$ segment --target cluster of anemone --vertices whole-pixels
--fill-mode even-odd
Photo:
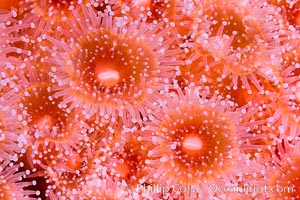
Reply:
[[[300,49],[300,2],[283,0],[150,0],[146,1],[124,0],[74,0],[52,0],[0,1],[0,198],[6,200],[37,199],[41,200],[88,199],[110,200],[125,199],[187,199],[299,199],[300,189]]]

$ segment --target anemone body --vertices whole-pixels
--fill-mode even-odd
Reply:
[[[146,109],[158,90],[162,85],[162,81],[170,77],[168,71],[175,61],[164,56],[169,53],[162,53],[167,46],[168,42],[162,42],[161,33],[155,33],[161,25],[156,25],[150,26],[143,23],[130,22],[122,18],[112,19],[107,12],[102,16],[98,17],[94,11],[87,9],[85,12],[90,21],[79,18],[83,23],[79,26],[75,21],[70,28],[73,35],[69,35],[70,38],[76,38],[76,40],[70,40],[67,46],[62,41],[51,39],[55,45],[63,47],[54,52],[59,56],[54,61],[57,66],[52,70],[56,71],[55,75],[59,83],[58,91],[55,96],[60,96],[65,98],[64,103],[70,103],[72,108],[81,107],[88,118],[97,113],[101,115],[113,116],[115,118],[119,116],[128,122],[127,118],[131,118],[133,123],[139,120],[140,112],[143,116],[147,116]],[[100,25],[95,23],[94,20],[103,21]]]
[[[174,182],[180,184],[198,184],[202,186],[212,181],[221,180],[232,172],[230,170],[241,165],[239,161],[244,162],[246,158],[242,154],[238,154],[239,150],[237,140],[240,134],[245,135],[244,128],[239,125],[238,112],[234,114],[230,109],[230,102],[223,101],[219,102],[215,99],[201,99],[197,90],[187,90],[185,95],[178,89],[177,94],[172,92],[171,98],[162,103],[163,108],[157,111],[159,120],[155,120],[147,126],[149,132],[148,136],[141,137],[146,141],[150,141],[157,146],[148,153],[149,159],[145,162],[151,165],[158,165],[158,170],[152,175],[161,183]],[[249,170],[247,166],[243,169]]]
[[[242,86],[251,91],[249,81],[260,90],[258,75],[271,81],[277,81],[272,77],[275,75],[274,68],[279,62],[279,42],[276,44],[275,38],[280,38],[280,31],[281,26],[280,21],[276,21],[276,11],[260,2],[252,2],[246,1],[238,2],[233,0],[222,2],[217,0],[212,2],[208,1],[200,2],[198,8],[195,12],[195,18],[193,28],[195,30],[193,34],[194,41],[203,49],[207,51],[218,61],[223,64],[222,77],[232,76],[232,83],[236,88],[238,79],[242,80]],[[258,13],[256,16],[252,13]]]

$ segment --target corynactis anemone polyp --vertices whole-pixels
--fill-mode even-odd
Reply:
[[[279,43],[275,39],[280,37],[280,23],[276,19],[276,13],[274,9],[260,2],[255,3],[246,1],[241,2],[233,1],[223,1],[215,0],[213,1],[205,1],[200,3],[198,8],[195,12],[195,16],[193,28],[195,30],[192,36],[198,45],[209,52],[219,61],[224,64],[224,74],[232,73],[233,79],[241,78],[244,79],[249,79],[253,82],[257,81],[256,74],[271,79],[272,67],[279,63]],[[253,10],[259,15],[255,17]]]
[[[80,49],[70,56],[70,60],[72,63],[70,67],[74,67],[70,73],[71,82],[79,82],[78,76],[82,77],[79,84],[83,90],[74,91],[75,95],[83,99],[86,94],[84,91],[90,91],[90,96],[96,96],[93,103],[97,104],[100,100],[102,105],[109,104],[116,107],[118,100],[123,105],[130,104],[134,106],[138,105],[143,99],[144,93],[139,94],[138,92],[145,86],[143,84],[150,86],[154,84],[155,80],[146,81],[146,74],[150,77],[157,77],[156,68],[157,70],[157,62],[154,54],[148,47],[141,43],[135,38],[128,36],[128,40],[113,33],[107,29],[100,29],[99,31],[90,33],[84,37],[84,41],[80,42]],[[135,47],[130,48],[128,52],[124,50],[129,47],[130,40],[134,41]],[[129,94],[134,95],[135,99],[134,101]],[[79,70],[80,74],[75,73]],[[135,84],[133,83],[140,83],[141,85]]]
[[[162,81],[169,78],[169,73],[170,65],[176,63],[166,55],[170,55],[166,49],[169,42],[164,42],[161,36],[162,32],[156,33],[160,25],[155,25],[151,26],[144,24],[138,25],[134,22],[128,22],[123,18],[113,19],[106,13],[101,17],[97,17],[93,10],[85,10],[92,22],[71,27],[73,33],[70,37],[76,39],[70,41],[69,47],[64,45],[66,44],[58,40],[51,39],[55,45],[62,47],[58,49],[55,53],[58,57],[54,61],[57,67],[53,67],[53,72],[59,75],[55,77],[61,85],[57,88],[58,92],[54,96],[62,96],[66,97],[62,103],[70,103],[72,108],[81,107],[87,118],[97,113],[104,115],[111,115],[115,118],[119,116],[126,118],[129,113],[134,123],[140,118],[140,111],[144,117],[147,115],[145,108],[150,106],[151,99],[155,98],[155,93],[161,86]],[[94,20],[102,21],[100,26],[94,23]],[[78,20],[89,22],[82,17]],[[86,28],[91,25],[93,28]]]
[[[154,173],[156,177],[160,176],[159,171],[165,176],[177,183],[184,184],[203,184],[208,182],[212,179],[216,178],[216,175],[221,176],[233,167],[237,165],[236,159],[237,159],[238,146],[236,133],[239,129],[238,125],[238,120],[230,110],[230,106],[229,102],[219,102],[215,99],[208,100],[200,98],[196,91],[188,92],[189,95],[183,96],[182,91],[176,91],[180,94],[169,99],[159,115],[160,120],[152,123],[159,123],[156,125],[149,123],[149,126],[160,127],[153,134],[152,142],[156,143],[157,147],[151,150],[148,154],[150,158],[147,162],[151,164],[156,163],[160,165],[158,172]]]
[[[45,168],[49,165],[51,165],[57,160],[57,156],[63,151],[70,151],[78,145],[79,141],[86,137],[86,131],[83,127],[85,123],[80,119],[79,115],[69,110],[66,105],[61,104],[62,99],[53,97],[54,92],[53,87],[54,83],[50,81],[46,74],[36,72],[27,68],[19,71],[19,75],[18,86],[14,88],[10,100],[15,110],[11,111],[16,113],[20,122],[16,128],[16,130],[20,129],[25,133],[23,137],[17,138],[22,148],[21,142],[24,140],[28,143],[25,147],[28,160],[24,161],[32,168],[38,167],[38,169]],[[28,73],[25,76],[24,73]]]
[[[65,152],[59,156],[60,160],[57,160],[57,164],[47,168],[47,174],[49,185],[47,193],[51,200],[55,200],[57,197],[64,198],[68,197],[78,199],[112,199],[130,196],[129,189],[129,185],[127,185],[127,175],[124,175],[128,169],[122,162],[115,163],[115,154],[119,153],[120,156],[122,152],[118,152],[119,146],[122,141],[114,140],[114,135],[119,135],[123,128],[116,123],[110,121],[111,124],[106,123],[103,127],[98,127],[93,133],[89,134],[89,139],[82,140],[82,145],[67,154]],[[125,163],[130,164],[130,161]],[[115,174],[111,172],[117,172]],[[110,189],[106,188],[110,186]],[[136,173],[128,172],[134,174]]]
[[[47,168],[47,174],[49,185],[48,190],[46,195],[52,200],[59,198],[84,199],[121,199],[130,196],[129,189],[124,181],[124,176],[120,176],[122,180],[119,181],[120,174],[113,174],[112,171],[119,171],[113,169],[114,167],[126,172],[127,168],[122,170],[122,163],[114,163],[114,153],[117,153],[119,148],[119,140],[114,140],[114,135],[119,135],[122,130],[122,126],[118,126],[123,122],[116,123],[109,120],[110,124],[104,122],[105,120],[93,118],[86,123],[90,124],[93,119],[96,123],[100,122],[98,127],[91,128],[92,130],[88,133],[89,138],[82,142],[82,145],[75,149],[68,155],[64,153],[60,156],[60,160],[57,160],[57,164]],[[103,125],[99,126],[101,122]]]
[[[79,121],[78,116],[68,110],[67,105],[59,104],[61,103],[61,99],[53,97],[54,92],[51,86],[47,84],[41,84],[39,85],[33,85],[21,92],[24,94],[22,95],[17,103],[20,107],[20,111],[24,116],[26,123],[24,129],[28,131],[31,137],[37,140],[43,140],[60,142],[70,140],[67,142],[71,145],[68,148],[74,145],[73,139],[77,140],[81,138],[80,134],[78,136],[78,131],[80,132],[80,119]],[[76,137],[73,137],[75,133]]]
[[[57,158],[56,164],[48,167],[45,175],[47,178],[48,185],[46,193],[47,196],[51,196],[53,194],[58,197],[65,198],[69,196],[73,198],[77,198],[81,196],[84,196],[81,191],[83,186],[88,179],[85,178],[93,174],[96,176],[97,170],[96,172],[97,166],[94,161],[94,156],[98,155],[96,152],[93,156],[91,153],[91,149],[88,145],[89,143],[83,142],[83,145],[81,145],[79,150],[74,150],[67,152],[63,152],[61,151]]]
[[[175,84],[181,87],[189,87],[197,85],[203,93],[208,93],[207,96],[217,95],[234,102],[238,108],[248,104],[249,101],[259,97],[263,102],[266,97],[264,94],[271,90],[276,90],[271,86],[277,84],[281,77],[276,76],[275,70],[278,70],[274,67],[268,69],[274,72],[272,81],[261,77],[256,77],[255,74],[250,74],[249,78],[253,81],[249,82],[246,76],[237,76],[228,72],[224,63],[215,60],[215,58],[208,52],[199,48],[186,48],[188,52],[180,54],[181,59],[185,61],[185,65],[180,65],[180,68],[176,69],[176,73]]]

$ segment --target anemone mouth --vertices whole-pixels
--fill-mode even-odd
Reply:
[[[54,120],[50,115],[46,114],[45,115],[40,117],[34,124],[34,125],[37,129],[46,131],[52,128],[53,126],[53,120]]]
[[[105,87],[112,87],[116,85],[117,85],[120,80],[120,76],[118,71],[113,69],[113,68],[103,66],[100,64],[98,65],[97,66],[95,72],[96,79]]]
[[[163,141],[161,148],[164,156],[172,158],[172,161],[176,168],[180,170],[181,174],[179,175],[182,180],[188,180],[188,174],[192,174],[198,177],[203,176],[208,179],[211,175],[211,173],[223,171],[232,167],[231,159],[233,150],[237,149],[234,126],[229,118],[215,110],[197,105],[190,106],[184,106],[177,110],[168,114],[161,124],[160,133],[159,134]],[[168,165],[169,161],[164,164]]]
[[[157,73],[158,63],[155,54],[150,47],[145,44],[142,40],[134,36],[126,34],[115,34],[108,29],[101,28],[97,31],[89,33],[82,38],[77,49],[69,54],[70,62],[70,68],[69,75],[71,80],[74,84],[71,87],[73,93],[85,101],[97,104],[108,104],[113,105],[122,104],[123,106],[128,104],[136,106],[144,100],[146,96],[145,88],[152,88],[156,83],[158,75]]]
[[[49,20],[61,21],[65,21],[64,17],[65,18],[72,16],[72,11],[78,7],[83,2],[78,0],[36,0],[38,1],[34,1],[34,6],[37,11],[44,19]],[[86,1],[84,0],[83,0],[84,3]]]
[[[203,141],[197,136],[188,136],[184,138],[182,142],[182,149],[188,154],[199,151],[203,148]]]
[[[72,137],[72,133],[77,126],[74,122],[76,121],[75,114],[71,112],[69,112],[66,106],[60,105],[62,99],[53,97],[54,93],[52,90],[51,85],[45,84],[35,85],[25,89],[24,94],[19,101],[19,105],[21,105],[21,109],[26,112],[27,124],[32,135],[30,136],[37,138],[41,137],[45,139],[46,138],[55,141],[62,141],[67,140]]]
[[[196,24],[200,29],[196,31],[201,31],[205,30],[205,35],[208,35],[208,46],[206,45],[210,53],[215,56],[233,73],[237,75],[248,75],[255,71],[260,66],[255,63],[258,63],[265,58],[267,49],[265,37],[256,16],[252,12],[251,10],[244,5],[234,1],[228,2],[221,2],[217,0],[207,3],[203,3],[198,9],[202,11],[195,15],[204,20],[204,28]],[[194,32],[196,36],[202,38],[201,33]]]

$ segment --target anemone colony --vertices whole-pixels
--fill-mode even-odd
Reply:
[[[0,2],[0,183],[0,198],[5,200],[42,199],[57,200],[72,199],[76,200],[103,199],[188,199],[300,199],[300,33],[300,1],[276,0],[120,0],[21,0]]]

